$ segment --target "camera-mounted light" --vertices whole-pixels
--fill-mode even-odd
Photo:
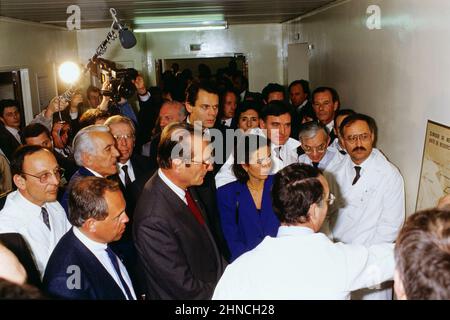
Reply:
[[[61,80],[67,84],[75,84],[78,80],[80,77],[81,72],[80,68],[76,63],[68,61],[61,64],[58,70],[58,73]]]

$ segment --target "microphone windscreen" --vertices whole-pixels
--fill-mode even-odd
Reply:
[[[135,36],[132,31],[131,31],[127,29],[121,29],[119,32],[119,37],[122,47],[126,49],[129,49],[135,46],[136,44],[136,40]]]

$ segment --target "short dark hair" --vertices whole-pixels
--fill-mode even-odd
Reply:
[[[104,178],[90,176],[88,177],[84,177],[76,181],[73,185],[69,194],[68,204],[69,212],[69,220],[71,224],[77,227],[81,227],[84,223],[84,222],[90,218],[97,220],[104,220],[108,215],[108,205],[104,197],[106,191],[115,192],[120,190],[118,182]]]
[[[282,92],[285,98],[286,94],[285,91],[285,89],[283,86],[277,83],[270,83],[264,87],[262,91],[262,95],[264,100],[267,102],[268,98],[270,93],[277,92]]]
[[[87,88],[86,92],[87,98],[89,98],[89,94],[92,92],[96,92],[100,94],[101,92],[101,91],[98,87],[91,85]]]
[[[187,88],[186,93],[186,101],[192,106],[194,106],[196,101],[198,98],[198,94],[200,90],[203,90],[209,93],[219,95],[219,93],[217,87],[215,83],[211,81],[195,81]]]
[[[315,89],[312,94],[312,102],[314,105],[314,97],[317,93],[330,92],[332,97],[333,102],[338,102],[338,106],[340,104],[340,100],[339,96],[337,92],[334,88],[322,86]]]
[[[12,176],[16,175],[17,174],[21,174],[23,170],[23,166],[24,162],[26,156],[31,155],[42,150],[44,150],[51,153],[48,149],[42,146],[38,145],[24,145],[19,147],[18,147],[13,154],[10,166],[11,166],[11,172]]]
[[[371,117],[367,115],[355,113],[350,115],[343,120],[340,126],[339,131],[340,135],[344,138],[344,131],[345,127],[352,125],[354,122],[358,121],[362,121],[366,122],[372,134],[376,137],[377,135],[377,128],[375,120]]]
[[[37,299],[41,300],[43,299],[47,299],[40,290],[31,285],[27,284],[20,284],[14,283],[0,277],[0,300],[22,300]]]
[[[184,134],[188,133],[190,136],[194,136],[194,127],[187,123],[174,122],[174,123],[169,124],[163,129],[158,147],[158,153],[157,158],[158,166],[163,169],[170,169],[172,166],[172,152],[176,146],[180,146],[183,141]],[[179,136],[179,140],[173,140],[175,131],[177,131],[180,130],[181,136]],[[182,154],[183,148],[181,148],[179,156],[186,156]]]
[[[281,223],[289,225],[300,223],[306,223],[310,218],[308,214],[309,209],[312,204],[316,203],[320,205],[324,197],[324,189],[319,179],[320,171],[312,166],[304,164],[294,163],[281,170],[275,175],[272,190],[272,203],[273,209]]]
[[[230,93],[234,94],[236,98],[236,103],[239,103],[239,99],[240,99],[239,95],[234,88],[229,87],[225,87],[224,89],[220,91],[219,96],[219,113],[217,117],[217,119],[221,119],[223,115],[224,111],[225,101],[227,94]]]
[[[352,115],[356,113],[354,110],[350,109],[340,109],[342,110],[337,110],[334,117],[334,125],[335,129],[339,131],[339,128],[336,127],[336,121],[338,117],[343,116],[347,116]]]
[[[39,123],[31,123],[24,128],[22,132],[22,137],[23,141],[28,138],[33,138],[38,136],[42,134],[43,133],[47,134],[48,137],[51,138],[51,135],[48,129],[43,125]]]
[[[276,101],[272,101],[263,107],[261,113],[261,117],[264,121],[266,120],[268,116],[279,116],[288,113],[290,114],[292,119],[292,109],[289,104],[283,101],[282,101],[274,100]]]
[[[8,107],[14,107],[18,108],[19,104],[17,100],[7,99],[4,99],[0,100],[0,117],[3,117],[4,113],[4,109]]]
[[[234,174],[238,181],[242,183],[246,183],[249,179],[248,173],[243,169],[242,164],[250,164],[250,157],[253,153],[259,149],[264,146],[270,147],[270,140],[261,135],[251,134],[245,134],[240,138],[238,142],[234,147],[234,162],[232,168]]]
[[[289,84],[288,90],[290,93],[291,88],[296,85],[300,85],[302,87],[303,91],[308,97],[310,96],[310,92],[309,83],[307,80],[302,79],[300,80],[295,80]]]
[[[94,125],[97,120],[100,119],[105,119],[105,122],[110,116],[110,114],[106,111],[101,110],[97,108],[92,108],[87,110],[81,115],[81,116],[79,120],[79,129],[81,129],[90,125]]]
[[[417,212],[410,216],[403,227],[398,236],[395,247],[395,253],[396,267],[403,285],[407,299],[412,300],[450,300],[450,211],[436,208]]]

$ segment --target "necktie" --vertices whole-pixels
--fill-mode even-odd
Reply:
[[[275,151],[274,149],[277,158],[282,161],[283,161],[283,160],[281,156],[281,152],[282,146],[278,146],[280,147],[275,148]]]
[[[186,190],[185,196],[186,198],[188,207],[193,214],[197,221],[202,225],[204,225],[205,222],[200,210],[196,204],[194,200],[190,194],[189,190]]]
[[[123,277],[119,267],[118,258],[117,256],[109,246],[107,246],[106,251],[113,265],[123,287],[126,293],[128,300],[134,300],[134,299],[128,286]]]
[[[343,150],[339,150],[339,152],[343,155],[347,154],[345,153],[347,152]]]
[[[313,167],[317,169],[318,169],[319,163],[320,162],[312,162]]]
[[[125,165],[120,168],[124,171],[125,177],[125,187],[127,187],[132,183],[128,172],[128,167],[129,166]]]
[[[355,167],[356,174],[354,179],[352,183],[352,185],[355,185],[359,179],[360,178],[360,174],[361,168],[360,166],[355,166],[354,169]]]
[[[43,221],[50,231],[51,231],[50,221],[49,220],[49,216],[48,212],[45,207],[41,207],[41,212],[43,220]]]

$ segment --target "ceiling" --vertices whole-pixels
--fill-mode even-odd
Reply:
[[[222,14],[229,25],[238,24],[271,23],[280,23],[297,17],[334,1],[330,0],[223,0],[219,1],[205,0],[162,0],[156,1],[134,0],[49,0],[42,1],[27,0],[0,0],[0,16],[66,27],[66,20],[73,12],[67,13],[67,8],[72,5],[78,5],[81,10],[81,29],[104,27],[110,27],[112,22],[109,12],[109,8],[115,8],[120,19],[132,26],[135,18],[176,16],[181,15]]]

